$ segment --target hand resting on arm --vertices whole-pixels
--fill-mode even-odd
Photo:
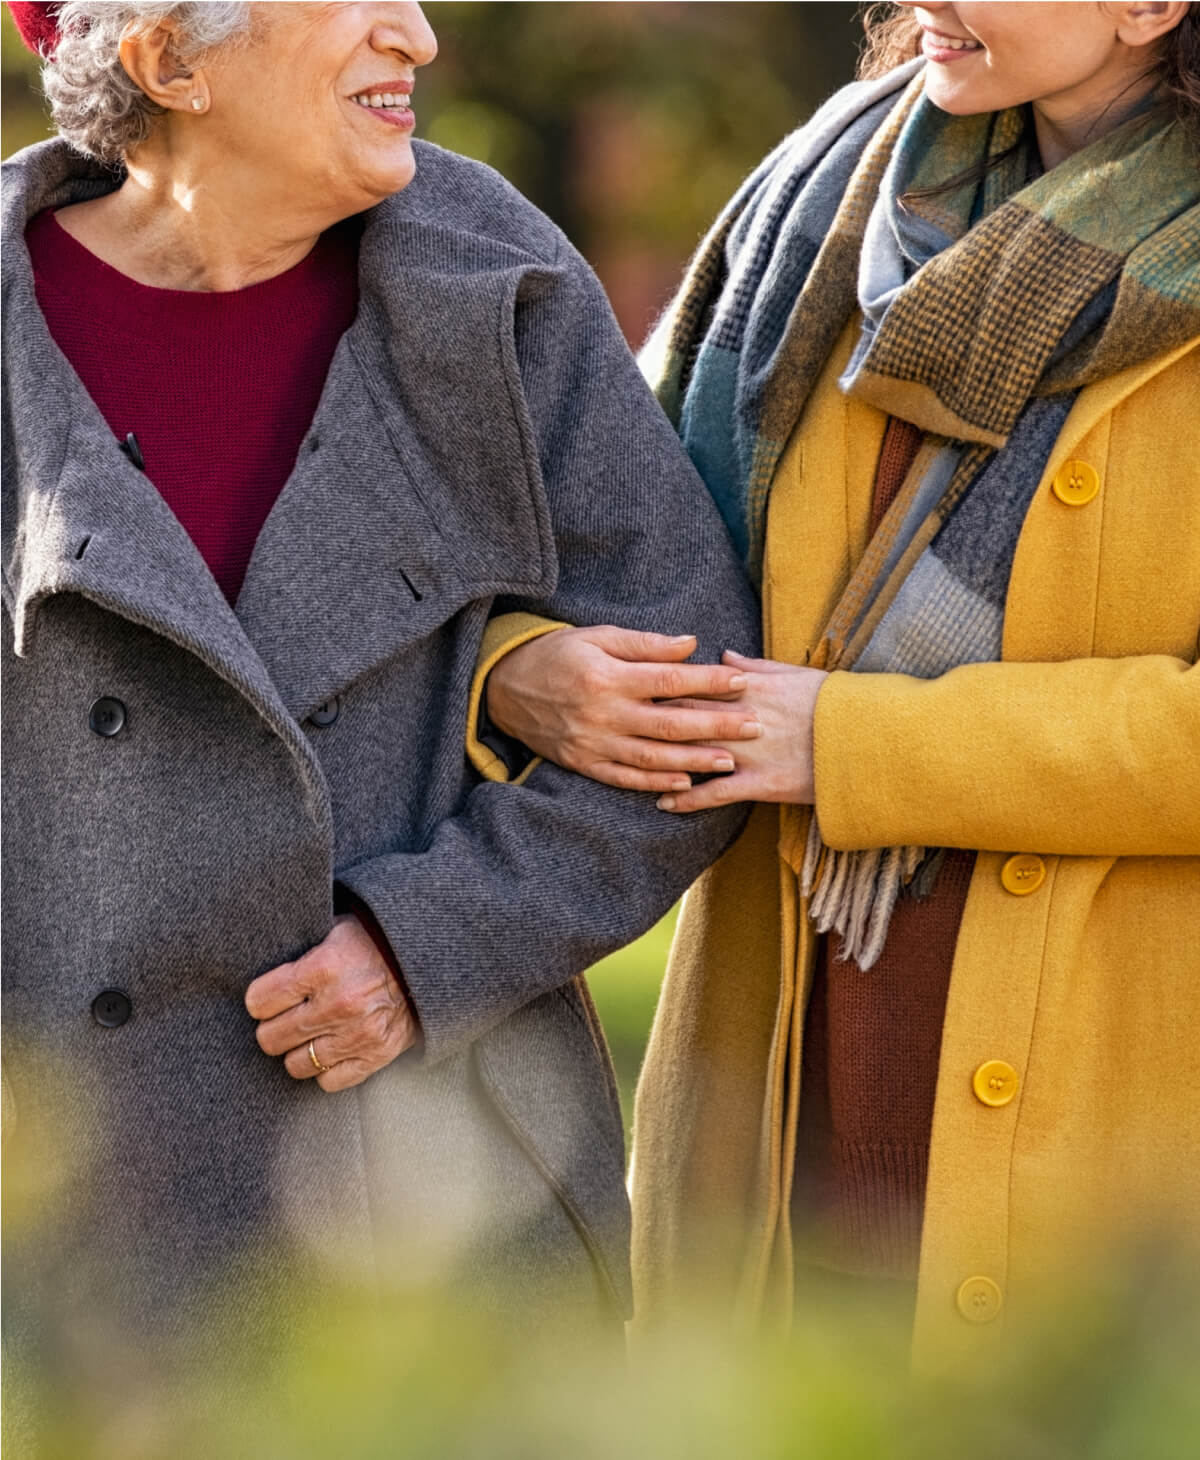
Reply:
[[[525,644],[504,657],[491,672],[487,686],[489,716],[499,728],[545,758],[599,781],[627,789],[666,792],[658,804],[665,811],[685,812],[747,800],[812,802],[812,718],[817,692],[826,675],[819,671],[726,653],[721,666],[684,663],[696,641],[604,627],[558,630]],[[714,778],[693,786],[692,775],[708,775]]]
[[[740,742],[761,733],[756,717],[736,705],[729,707],[719,701],[738,697],[746,681],[740,669],[684,663],[696,646],[696,640],[604,626],[551,632],[507,654],[487,677],[488,716],[505,733],[553,762],[611,786],[642,791],[686,790],[691,784],[689,773],[711,773],[733,769],[733,759],[726,746],[704,742]]]

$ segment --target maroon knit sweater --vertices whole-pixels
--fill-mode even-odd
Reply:
[[[230,604],[235,603],[260,530],[292,470],[302,441],[312,421],[337,344],[354,319],[358,302],[357,262],[362,223],[353,217],[323,234],[307,257],[288,271],[260,284],[229,292],[175,291],[141,285],[100,260],[70,236],[47,210],[31,220],[26,231],[38,301],[51,334],[118,439],[135,434],[148,475],[192,539]],[[335,911],[355,911],[404,988],[397,960],[369,909],[335,885]]]
[[[258,534],[294,465],[300,444],[313,418],[336,345],[356,314],[358,225],[355,219],[324,233],[304,261],[273,279],[233,292],[176,291],[142,286],[98,259],[63,229],[50,210],[33,218],[25,231],[33,266],[36,295],[51,334],[117,438],[135,433],[147,474],[186,529],[230,603],[235,602]]]

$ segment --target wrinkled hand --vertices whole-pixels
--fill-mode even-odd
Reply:
[[[682,792],[665,795],[657,803],[661,810],[682,813],[744,801],[812,804],[815,799],[813,756],[813,719],[818,692],[827,675],[823,671],[725,653],[724,662],[745,674],[747,683],[735,706],[757,718],[762,728],[761,736],[750,742],[726,747],[737,762],[735,771]]]
[[[349,914],[338,917],[326,938],[295,961],[277,966],[250,983],[245,995],[246,1009],[258,1023],[257,1040],[264,1053],[283,1057],[286,1070],[296,1079],[316,1078],[322,1089],[331,1092],[355,1086],[417,1042],[420,1032],[412,1007],[375,943],[356,916]],[[326,1071],[320,1074],[309,1056],[309,1040]]]
[[[747,681],[739,667],[684,663],[697,646],[694,636],[671,637],[610,627],[556,630],[507,654],[490,673],[487,684],[487,712],[495,725],[536,753],[566,768],[613,786],[642,791],[684,790],[691,785],[690,773],[711,773],[734,768],[728,747],[702,743],[712,741],[738,743],[762,733],[753,711],[720,705],[721,698],[741,694]]]

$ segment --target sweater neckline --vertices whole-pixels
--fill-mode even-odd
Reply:
[[[43,260],[47,267],[38,269],[39,285],[47,284],[70,297],[86,298],[89,313],[104,315],[113,328],[124,333],[160,332],[165,323],[187,329],[223,331],[254,326],[267,327],[291,317],[299,302],[311,299],[314,291],[341,286],[348,268],[354,271],[362,218],[350,218],[321,234],[308,254],[294,266],[271,278],[233,291],[198,291],[161,288],[138,282],[98,257],[64,228],[50,208],[33,217],[27,228],[33,258]]]

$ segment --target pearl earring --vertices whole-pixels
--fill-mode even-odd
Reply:
[[[196,96],[191,99],[191,106],[194,111],[199,112],[205,109],[206,104],[203,98],[199,96]]]

